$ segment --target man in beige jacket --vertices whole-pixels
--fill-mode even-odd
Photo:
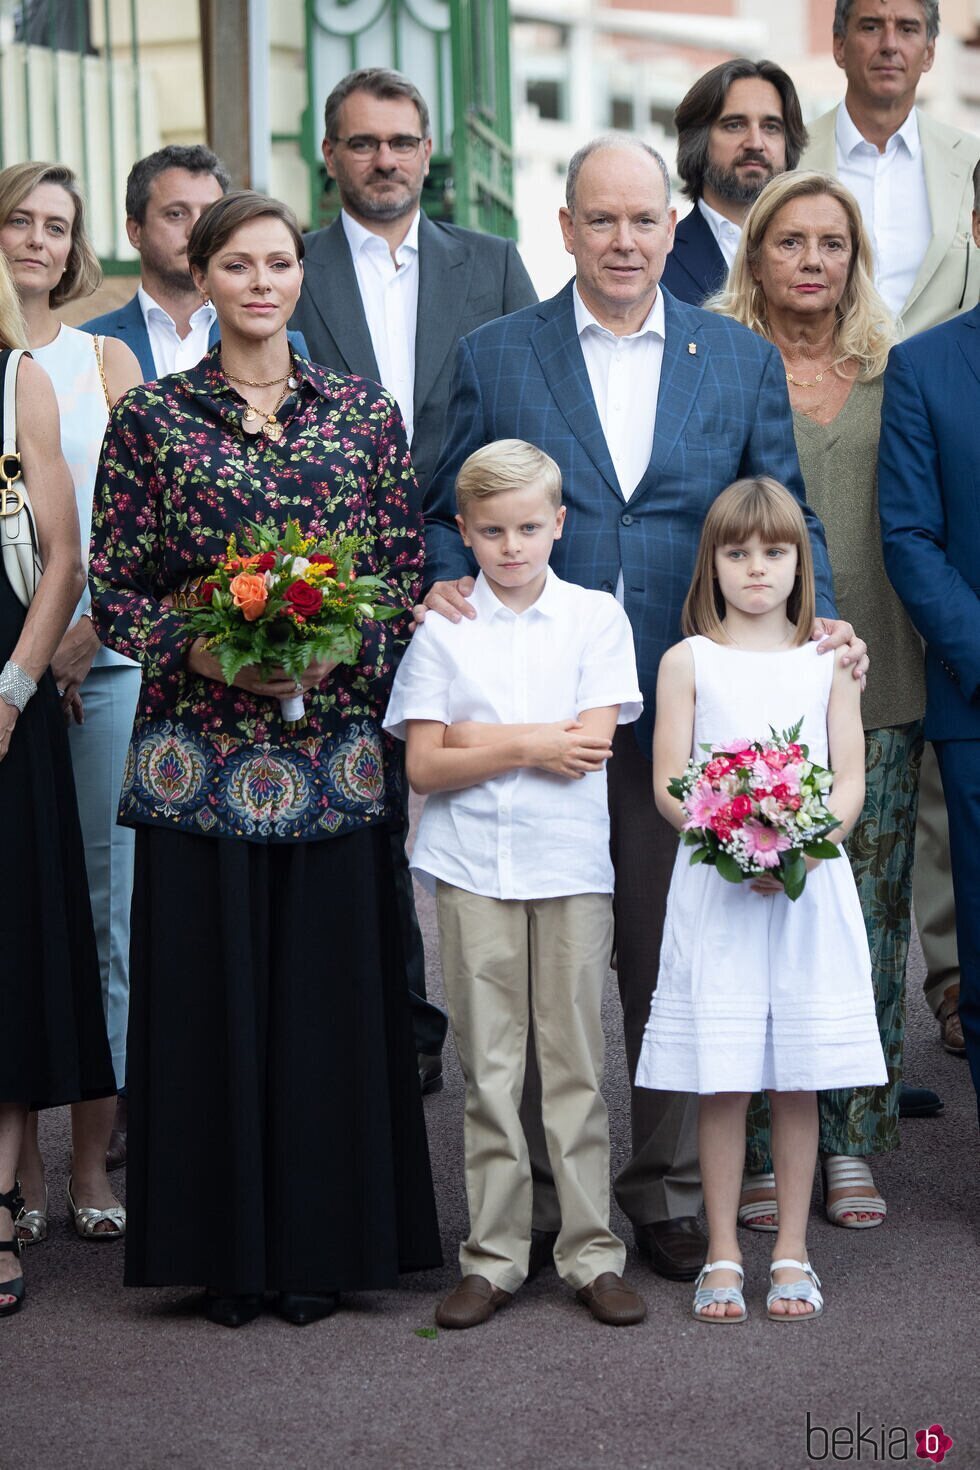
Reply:
[[[980,252],[972,241],[973,171],[980,156],[980,138],[941,123],[915,106],[919,78],[932,67],[939,24],[939,0],[837,0],[834,19],[833,56],[848,78],[843,102],[809,126],[810,142],[799,166],[833,173],[856,194],[875,247],[877,285],[909,337],[976,306],[980,295]],[[947,822],[938,770],[931,746],[926,747],[922,770],[914,888],[915,916],[927,963],[926,998],[939,1021],[946,1050],[964,1055],[963,1039],[957,1011],[959,976]],[[907,1089],[901,1111],[907,1116],[942,1110],[938,1098],[922,1089]]]

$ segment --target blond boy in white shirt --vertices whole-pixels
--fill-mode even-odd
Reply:
[[[465,1144],[470,1233],[460,1249],[461,1281],[437,1309],[436,1321],[445,1328],[475,1327],[507,1302],[526,1278],[531,1234],[532,1184],[528,1149],[519,1118],[529,1026],[532,1019],[542,1086],[543,1120],[563,1221],[554,1252],[556,1267],[598,1321],[629,1326],[645,1317],[645,1303],[621,1280],[626,1247],[609,1229],[609,1122],[600,1090],[604,1047],[599,1008],[612,945],[612,886],[605,769],[616,724],[635,721],[642,709],[630,624],[613,596],[562,582],[547,565],[564,523],[560,469],[548,455],[521,440],[504,440],[483,447],[466,460],[457,477],[458,528],[481,568],[472,599],[474,619],[429,618],[416,632],[397,673],[385,727],[407,742],[407,771],[413,790],[426,796],[411,868],[436,894],[445,991],[466,1087]]]

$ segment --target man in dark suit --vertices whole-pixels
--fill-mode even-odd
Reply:
[[[421,492],[427,486],[441,442],[457,340],[476,326],[536,301],[536,294],[513,242],[427,219],[419,205],[432,150],[428,108],[417,88],[402,74],[385,68],[363,68],[341,79],[326,101],[322,150],[327,169],[337,184],[343,212],[329,228],[306,235],[305,284],[291,325],[304,333],[313,360],[335,371],[381,382],[396,398],[406,424],[414,466]],[[425,1092],[442,1086],[441,1052],[447,1025],[444,1013],[427,1002],[423,950],[404,847],[404,833],[393,841],[421,1081]]]
[[[571,161],[561,219],[565,248],[575,258],[576,276],[556,297],[479,329],[460,343],[442,454],[426,499],[426,608],[454,618],[473,614],[466,601],[473,569],[454,524],[454,481],[461,463],[476,447],[499,438],[524,438],[550,453],[562,470],[567,521],[553,554],[554,570],[566,580],[619,594],[632,624],[645,711],[638,725],[618,731],[608,769],[618,974],[630,1075],[635,1069],[654,984],[669,880],[677,848],[676,834],[656,812],[652,791],[651,754],[655,686],[660,656],[680,635],[680,615],[705,514],[719,492],[742,475],[774,475],[804,502],[782,360],[770,343],[725,318],[692,308],[658,288],[674,228],[667,170],[660,156],[641,141],[612,135],[585,145]],[[616,1197],[633,1224],[638,1246],[658,1272],[673,1279],[693,1279],[704,1262],[705,1240],[695,1219],[700,1203],[695,1097],[632,1089],[633,1156],[616,1180]],[[547,1158],[525,1113],[536,1183],[534,1228],[553,1231],[560,1216],[547,1186]],[[832,585],[822,527],[809,510],[821,613],[833,616]],[[852,638],[848,625],[832,624],[834,647]],[[849,654],[860,664],[864,647],[856,643]]]
[[[980,813],[980,403],[980,305],[893,348],[885,375],[879,456],[878,491],[886,571],[926,644],[927,708],[925,734],[935,745],[948,813],[960,972],[959,1015],[973,1082],[980,1098]],[[974,169],[973,239],[980,247],[980,162]]]
[[[807,140],[796,89],[788,74],[772,62],[734,58],[712,68],[697,81],[676,109],[677,170],[694,208],[677,224],[672,251],[664,266],[663,283],[674,297],[698,306],[723,284],[735,256],[745,215],[766,184],[779,172],[795,169]]]
[[[432,148],[428,107],[410,80],[388,69],[368,68],[351,73],[334,88],[325,105],[324,160],[338,187],[343,213],[329,228],[308,234],[303,291],[292,324],[304,333],[312,359],[336,371],[379,381],[395,395],[406,421],[417,480],[424,493],[441,443],[455,349],[459,338],[479,325],[532,303],[538,299],[513,241],[428,219],[419,206]]]
[[[140,286],[126,305],[86,322],[83,329],[97,335],[113,336],[127,343],[138,358],[145,383],[194,366],[220,338],[214,306],[203,300],[192,280],[187,262],[187,241],[200,215],[229,189],[230,175],[219,157],[202,145],[169,145],[137,161],[129,173],[126,190],[127,236],[140,257]],[[301,334],[290,333],[291,346],[302,356],[309,356]]]
[[[207,147],[172,145],[137,161],[129,173],[126,191],[126,225],[129,241],[140,256],[140,287],[127,305],[89,321],[84,328],[94,334],[112,335],[128,343],[138,359],[145,381],[152,381],[169,372],[194,366],[219,337],[214,307],[203,304],[191,278],[186,251],[189,235],[201,213],[228,190],[231,179],[222,161]]]

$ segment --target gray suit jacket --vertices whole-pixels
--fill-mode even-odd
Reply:
[[[423,494],[433,473],[442,440],[452,372],[459,339],[480,325],[537,302],[537,296],[513,241],[430,220],[422,213],[419,223],[419,288],[415,364],[414,425],[411,453],[420,488]],[[306,236],[305,278],[300,300],[290,325],[304,334],[311,359],[334,371],[379,380],[379,371],[358,287],[357,276],[340,218],[330,226]]]
[[[917,112],[933,235],[907,300],[900,313],[907,337],[927,329],[977,305],[980,295],[980,251],[972,244],[971,215],[973,202],[972,171],[980,155],[980,138],[941,123],[920,108]],[[799,168],[814,169],[837,176],[836,127],[837,107],[809,125],[809,144]]]

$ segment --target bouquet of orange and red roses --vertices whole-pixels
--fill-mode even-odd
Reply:
[[[205,641],[206,649],[215,656],[228,685],[245,665],[256,665],[266,673],[280,667],[297,680],[313,660],[353,664],[361,646],[363,622],[393,619],[406,610],[377,600],[391,590],[378,575],[356,575],[355,564],[368,544],[365,538],[352,534],[318,539],[304,536],[297,521],[289,520],[282,532],[277,527],[247,522],[228,540],[225,558],[210,572],[172,600],[174,606],[185,611],[188,630]],[[284,720],[293,725],[304,719],[303,696],[299,694],[280,701]]]

